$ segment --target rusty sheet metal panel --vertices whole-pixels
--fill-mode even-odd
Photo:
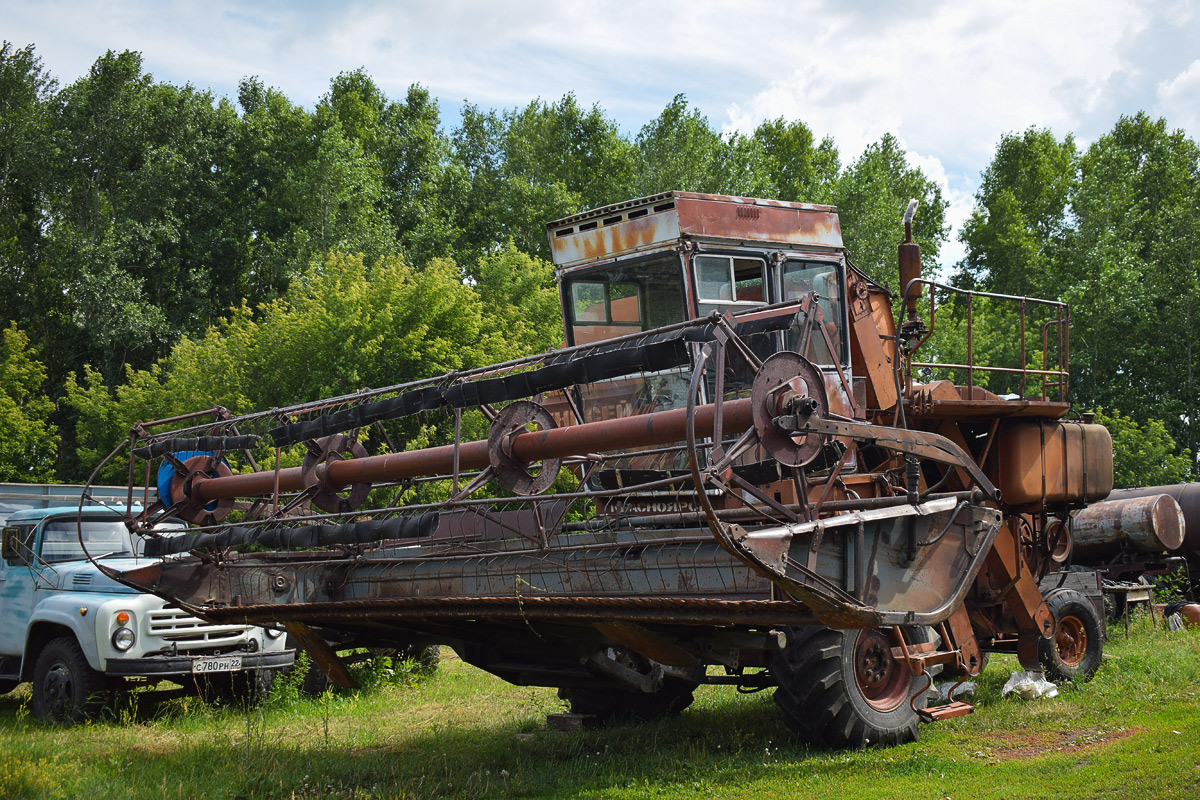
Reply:
[[[1111,435],[1102,425],[1067,421],[1009,421],[1001,424],[997,437],[997,446],[989,456],[989,472],[995,476],[1005,502],[1013,506],[1039,506],[1048,503],[1096,502],[1108,496],[1113,486],[1113,463]]]
[[[580,538],[591,543],[542,551],[534,550],[478,552],[476,547],[458,548],[435,545],[383,549],[351,561],[311,552],[232,556],[220,564],[191,557],[168,560],[122,574],[120,578],[152,592],[168,585],[176,602],[202,612],[229,606],[291,606],[315,603],[385,599],[406,600],[460,600],[466,598],[561,598],[586,603],[589,598],[770,599],[770,582],[727,553],[706,531],[660,539],[630,538],[618,544],[581,534]]]
[[[680,233],[678,217],[673,207],[654,213],[652,208],[644,215],[633,218],[611,216],[606,218],[614,221],[604,224],[594,221],[550,229],[549,236],[553,263],[558,267],[565,267],[580,263],[601,260],[638,251],[669,247],[678,241]]]
[[[837,211],[833,207],[711,195],[694,195],[681,193],[675,198],[681,234],[699,237],[836,248],[844,246]]]
[[[745,242],[768,242],[781,244],[841,248],[843,244],[837,210],[829,206],[682,192],[670,192],[586,212],[549,223],[547,228],[553,263],[560,268],[611,258],[639,251],[668,248],[682,237],[690,237]]]
[[[960,604],[978,572],[1000,526],[1000,512],[947,497],[916,506],[907,505],[848,513],[827,519],[752,531],[735,537],[736,543],[793,595],[814,610],[819,619],[832,626],[865,628],[898,624],[932,625],[948,618]]]

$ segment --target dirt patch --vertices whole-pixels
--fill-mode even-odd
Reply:
[[[1078,754],[1088,752],[1141,732],[1142,728],[1113,730],[1090,729],[1081,731],[1057,732],[1018,732],[991,734],[985,737],[989,744],[986,748],[990,756],[999,761],[1006,761],[1031,758],[1056,753]]]

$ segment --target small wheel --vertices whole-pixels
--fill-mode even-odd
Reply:
[[[918,739],[918,716],[911,701],[923,684],[905,666],[891,656],[891,641],[883,632],[872,630],[834,630],[822,628],[792,628],[786,648],[772,656],[771,669],[778,683],[775,699],[784,714],[786,723],[800,738],[817,747],[836,749],[898,744]],[[923,691],[915,704],[923,708],[926,695]]]
[[[90,667],[77,641],[70,635],[49,641],[39,654],[35,663],[33,683],[33,712],[41,721],[53,724],[75,724],[95,717],[104,706],[107,699],[107,685],[103,675]]]
[[[1055,629],[1051,639],[1038,639],[1038,657],[1048,678],[1053,681],[1070,680],[1086,681],[1091,679],[1099,668],[1102,657],[1102,641],[1100,620],[1094,607],[1084,594],[1072,589],[1058,589],[1046,597],[1047,604],[1055,620]]]

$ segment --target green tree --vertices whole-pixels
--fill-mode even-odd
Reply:
[[[502,112],[484,112],[469,104],[463,111],[462,122],[453,135],[453,161],[444,183],[447,200],[461,226],[461,237],[455,251],[464,265],[470,265],[512,238],[519,250],[547,259],[550,253],[544,226],[549,220],[628,198],[633,187],[634,155],[632,147],[599,107],[583,108],[570,93],[554,103],[537,100],[522,108]]]
[[[635,141],[638,153],[638,172],[635,186],[637,194],[645,195],[674,190],[753,196],[764,196],[770,186],[763,148],[758,140],[735,133],[725,136],[712,129],[706,117],[696,108],[691,107],[683,94],[675,96],[658,117],[643,126]]]
[[[46,368],[32,356],[28,338],[14,323],[5,328],[0,336],[0,481],[15,482],[47,482],[53,480],[59,437],[57,428],[50,420],[55,405],[43,392],[46,376]]]
[[[29,285],[36,273],[41,230],[41,215],[47,179],[47,155],[49,151],[50,132],[47,105],[56,88],[55,82],[43,68],[31,45],[17,50],[7,40],[0,44],[0,298],[4,322],[23,318],[22,305],[28,301]]]
[[[1073,307],[1072,361],[1074,394],[1080,403],[1119,409],[1137,419],[1161,419],[1176,442],[1194,454],[1200,451],[1200,297],[1200,147],[1180,130],[1169,131],[1165,121],[1141,114],[1121,118],[1111,132],[1095,141],[1081,159],[1079,184],[1071,203],[1076,222],[1067,239],[1062,273],[1071,284],[1065,292]]]
[[[833,191],[833,201],[838,208],[844,240],[855,263],[875,279],[893,287],[899,287],[896,246],[903,238],[902,216],[909,198],[915,198],[921,203],[912,227],[914,238],[921,246],[924,263],[933,265],[949,230],[944,217],[948,203],[943,199],[940,187],[918,168],[910,166],[897,138],[888,134],[866,148],[862,154],[839,175]]]
[[[1062,286],[1061,276],[1056,273],[1068,219],[1069,203],[1076,184],[1078,160],[1073,138],[1069,135],[1059,142],[1049,130],[1030,127],[1021,135],[1007,134],[1002,137],[992,161],[984,172],[975,207],[959,235],[967,251],[954,281],[957,285],[1016,295],[1056,297]]]
[[[1110,416],[1101,409],[1096,413],[1096,421],[1108,428],[1113,440],[1114,460],[1114,487],[1119,488],[1176,484],[1187,480],[1191,475],[1193,465],[1188,449],[1178,450],[1163,421],[1151,419],[1142,424],[1114,410]]]
[[[801,121],[786,122],[782,117],[759,124],[752,137],[762,151],[763,165],[768,181],[766,197],[795,202],[830,203],[840,169],[840,162],[837,150],[831,138],[827,137],[814,146],[814,139],[811,129]]]

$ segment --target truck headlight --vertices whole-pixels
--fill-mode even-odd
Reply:
[[[264,628],[266,636],[273,640],[278,638],[284,634],[284,630],[280,629],[270,628]]]
[[[113,632],[111,640],[112,644],[115,649],[121,652],[127,651],[134,645],[136,638],[134,631],[130,628],[126,627],[119,627]]]

